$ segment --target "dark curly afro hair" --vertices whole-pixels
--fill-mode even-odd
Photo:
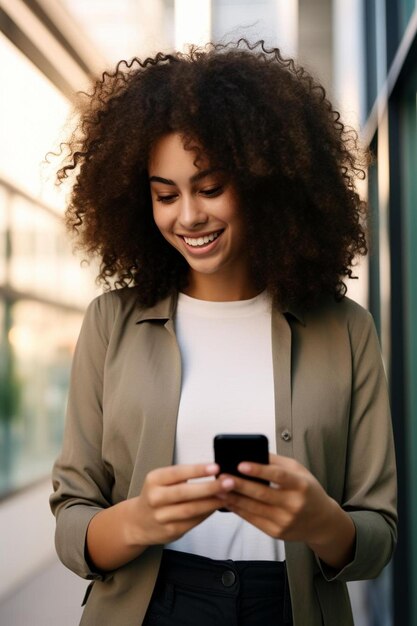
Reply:
[[[186,286],[188,266],[182,256],[165,241],[154,224],[147,170],[151,148],[164,134],[176,132],[200,147],[209,163],[228,172],[236,188],[248,234],[248,243],[254,280],[258,288],[267,288],[278,305],[312,307],[325,293],[341,300],[346,292],[345,277],[351,277],[355,255],[367,253],[364,221],[366,206],[355,189],[356,179],[364,176],[356,132],[346,128],[326,97],[324,89],[301,67],[282,56],[277,48],[267,49],[262,41],[255,44],[240,40],[231,44],[208,44],[205,48],[192,47],[188,53],[162,54],[143,60],[121,61],[113,73],[104,73],[82,108],[78,125],[66,146],[70,151],[58,172],[58,182],[75,175],[66,218],[68,228],[76,233],[80,247],[101,261],[98,279],[108,287],[136,286],[140,303],[147,306]]]

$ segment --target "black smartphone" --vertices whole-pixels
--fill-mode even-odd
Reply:
[[[242,474],[236,469],[240,462],[245,461],[251,461],[256,463],[269,464],[269,459],[268,440],[266,436],[261,434],[220,434],[214,437],[214,451],[215,461],[220,467],[220,473],[227,473],[265,484],[269,482],[259,478],[251,477]]]

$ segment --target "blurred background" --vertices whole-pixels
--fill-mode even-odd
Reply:
[[[371,255],[356,269],[360,280],[350,281],[348,294],[372,311],[378,329],[390,384],[399,473],[400,540],[394,561],[376,581],[350,584],[356,626],[417,626],[417,153],[417,0],[0,0],[0,625],[6,626],[72,626],[78,623],[86,583],[63,568],[56,560],[53,544],[54,521],[49,511],[50,469],[61,443],[70,364],[85,306],[96,294],[93,267],[81,267],[61,224],[67,190],[54,187],[53,170],[42,161],[67,136],[76,92],[89,86],[91,79],[123,59],[142,57],[160,50],[186,49],[187,44],[236,39],[242,35],[254,41],[261,38],[295,58],[323,83],[333,104],[342,112],[343,119],[358,130],[363,144],[371,147],[376,158],[360,191],[371,203]]]

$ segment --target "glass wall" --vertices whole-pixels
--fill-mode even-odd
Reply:
[[[64,194],[53,186],[53,168],[43,163],[46,153],[58,145],[71,105],[57,88],[15,47],[0,32],[0,78],[2,89],[0,106],[0,265],[0,498],[47,475],[61,444],[70,364],[85,305],[92,296],[92,271],[81,270],[79,260],[74,258],[63,224]],[[52,163],[57,168],[59,159]]]
[[[383,350],[389,377],[398,473],[399,540],[393,564],[390,585],[379,589],[374,622],[376,626],[381,624],[417,626],[417,597],[415,593],[417,581],[417,321],[417,47],[417,8],[415,0],[380,1],[365,2],[366,12],[368,119],[368,139],[377,159],[370,172],[369,181],[369,195],[372,210],[371,227],[370,302],[380,330]],[[385,603],[386,598],[392,598],[393,609],[390,621],[383,621],[377,610]]]
[[[400,34],[402,35],[406,29],[412,16],[413,12],[416,8],[417,4],[416,0],[400,0],[398,8],[399,16]]]
[[[25,485],[35,479],[48,475],[54,458],[59,450],[62,435],[69,371],[75,340],[80,326],[80,314],[28,299],[21,299],[12,303],[3,299],[2,306],[3,328],[2,349],[6,364],[2,376],[0,415],[0,494]]]
[[[411,581],[417,581],[417,430],[417,244],[417,183],[416,179],[417,165],[417,65],[411,76],[407,79],[401,99],[401,135],[403,150],[403,157],[402,184],[404,192],[404,277],[405,287],[404,314],[406,345],[405,379],[406,391],[406,420],[405,429],[407,444],[406,452],[410,465],[410,474],[412,478],[409,482],[407,492],[405,496],[409,504],[410,531],[409,536],[409,549],[411,556],[410,569]],[[417,598],[415,592],[411,596],[411,610],[413,617],[413,626],[417,623]]]

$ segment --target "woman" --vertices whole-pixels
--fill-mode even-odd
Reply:
[[[346,625],[353,624],[345,581],[375,577],[391,557],[396,540],[395,467],[386,383],[374,326],[369,314],[347,298],[343,279],[351,276],[354,256],[366,253],[363,204],[355,190],[355,178],[361,175],[355,135],[347,131],[319,85],[301,68],[282,58],[278,50],[241,41],[237,45],[215,46],[133,62],[98,82],[69,145],[70,160],[58,173],[61,180],[77,172],[67,216],[68,227],[77,233],[81,247],[101,258],[100,279],[108,286],[113,277],[117,288],[97,298],[87,311],[74,359],[63,451],[54,468],[51,504],[57,519],[56,547],[63,562],[77,574],[93,580],[81,624],[245,624]],[[270,457],[267,466],[244,462],[238,467],[243,475],[265,479],[268,485],[221,474],[212,460],[212,439],[218,432],[263,433],[269,437]]]

